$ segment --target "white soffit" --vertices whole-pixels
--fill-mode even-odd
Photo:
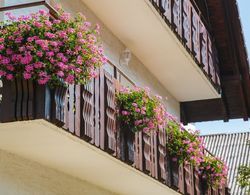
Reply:
[[[156,11],[149,1],[150,0],[82,0],[103,22],[127,47],[131,49],[133,53],[137,56],[152,73],[178,101],[189,101],[207,99],[220,98],[220,96],[192,58],[174,34]]]
[[[173,195],[178,193],[150,177],[118,160],[103,151],[59,128],[43,120],[34,120],[32,121],[5,123],[0,124],[0,149],[13,153],[25,158],[81,179],[98,186],[118,194],[131,195],[142,195],[151,194],[164,195],[166,194]]]

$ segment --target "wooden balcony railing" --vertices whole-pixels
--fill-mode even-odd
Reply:
[[[202,14],[199,10],[196,5],[191,2],[191,0],[149,0],[164,20],[169,26],[196,62],[201,68],[206,76],[218,91],[220,91],[220,81],[218,65],[218,58],[216,48],[212,37],[208,31],[206,25],[206,21],[201,18]]]
[[[84,86],[76,85],[71,85],[67,88],[63,87],[58,87],[51,89],[45,86],[41,86],[29,81],[17,79],[11,82],[5,80],[1,81],[0,90],[2,97],[0,105],[0,123],[6,122],[27,120],[40,119],[44,119],[58,126],[76,136],[82,139],[139,170],[174,189],[184,194],[196,195],[201,194],[227,194],[226,186],[220,190],[211,188],[205,193],[203,187],[203,182],[194,167],[187,165],[182,165],[178,166],[175,162],[173,162],[167,153],[166,142],[166,133],[163,128],[149,134],[140,132],[135,134],[119,123],[116,119],[116,112],[115,93],[119,86],[119,82],[102,68],[98,77],[94,79],[88,84]]]

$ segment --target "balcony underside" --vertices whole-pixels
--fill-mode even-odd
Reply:
[[[178,194],[178,193],[133,168],[105,153],[99,149],[79,139],[44,120],[34,120],[32,121],[16,122],[1,124],[0,127],[0,148],[11,153],[13,153],[28,159],[63,172],[94,184],[119,194],[135,194],[139,195],[152,194]]]
[[[126,44],[126,45],[144,64],[176,99],[181,102],[207,99],[220,98],[220,96],[207,78],[191,56],[183,46],[176,36],[154,8],[149,1],[119,0],[116,1],[108,0],[95,1],[91,0],[82,0],[105,24],[120,40]]]

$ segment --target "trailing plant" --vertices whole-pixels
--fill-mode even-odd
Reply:
[[[237,180],[239,184],[242,188],[246,188],[246,189],[250,194],[250,167],[246,166],[240,166],[238,170],[238,175]]]
[[[118,109],[119,107],[119,112],[118,119],[125,125],[134,132],[142,131],[149,132],[158,128],[163,128],[165,124],[165,115],[166,111],[161,101],[161,96],[155,96],[151,95],[149,89],[145,88],[146,89],[136,87],[132,89],[128,88],[123,88],[116,94]]]
[[[87,22],[85,17],[81,14],[79,14],[75,17],[71,17],[70,14],[65,12],[61,8],[58,11],[59,14],[57,19],[50,18],[48,13],[44,10],[25,16],[21,16],[17,18],[9,13],[5,14],[10,18],[0,24],[4,27],[0,29],[0,76],[5,78],[8,80],[12,80],[15,78],[23,78],[27,80],[33,80],[41,84],[59,85],[63,81],[69,84],[84,84],[90,79],[96,76],[96,69],[106,62],[102,47],[99,43],[99,26],[91,27],[91,23]]]
[[[192,132],[187,131],[183,126],[182,124],[178,122],[175,118],[168,114],[168,118],[166,128],[167,138],[167,142],[166,144],[168,153],[169,153],[172,159],[172,161],[176,161],[179,163],[183,163],[185,162],[190,163],[195,166],[198,165],[201,161],[204,154],[203,153],[204,146],[202,140],[199,136],[199,132],[198,131]]]
[[[207,155],[206,157],[205,155],[199,166],[199,172],[203,179],[206,179],[208,185],[216,188],[221,187],[224,185],[225,185],[227,178],[227,168],[225,164],[220,160],[217,158],[213,156]]]

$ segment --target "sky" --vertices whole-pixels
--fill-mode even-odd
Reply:
[[[231,120],[228,122],[219,121],[195,123],[195,127],[201,131],[201,134],[207,134],[224,133],[239,132],[250,131],[250,121],[244,122],[243,119],[238,119],[236,120]],[[241,19],[246,45],[248,52],[248,57],[250,53],[249,54],[250,48],[250,13],[249,9],[250,5],[250,0],[237,0]]]

